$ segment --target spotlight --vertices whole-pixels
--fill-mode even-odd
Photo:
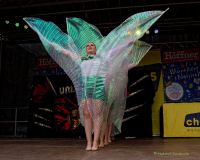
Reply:
[[[141,30],[139,29],[137,29],[135,33],[136,33],[137,36],[140,36],[141,34]]]
[[[146,34],[150,34],[150,31],[148,30],[147,29]]]
[[[9,20],[5,20],[5,23],[8,24],[11,22]]]
[[[158,28],[157,30],[156,28],[154,31],[155,34],[158,34],[159,32]]]
[[[24,25],[24,28],[25,30],[28,29],[28,25]]]
[[[19,27],[20,25],[17,21],[15,24],[16,27]]]

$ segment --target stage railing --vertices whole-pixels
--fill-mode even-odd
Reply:
[[[1,106],[0,111],[0,137],[24,137],[27,135],[28,117],[28,107],[6,107],[2,108]]]

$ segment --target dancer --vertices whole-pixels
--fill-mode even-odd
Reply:
[[[37,18],[23,18],[35,32],[36,31],[49,55],[61,66],[73,82],[76,92],[79,108],[80,118],[83,125],[90,124],[88,129],[86,125],[86,131],[93,127],[94,135],[94,141],[90,140],[91,135],[87,137],[87,145],[86,150],[97,150],[99,141],[100,129],[102,127],[103,119],[107,119],[108,115],[115,128],[114,133],[118,133],[121,131],[121,127],[125,105],[126,97],[126,88],[128,76],[127,76],[129,65],[133,66],[137,65],[141,58],[145,55],[149,48],[148,49],[141,47],[138,52],[133,50],[137,48],[135,45],[152,24],[165,12],[162,11],[149,11],[145,12],[139,13],[130,17],[119,26],[103,38],[99,30],[94,26],[78,18],[67,18],[67,24],[68,34],[63,33],[56,25],[51,22],[47,22]],[[83,51],[88,42],[93,42],[96,46],[97,49],[95,58],[85,61],[80,58],[84,55]],[[92,127],[91,118],[94,123]],[[109,108],[113,106],[111,111]],[[87,115],[92,117],[88,118]],[[85,122],[88,120],[87,124]]]
[[[87,142],[87,145],[86,150],[96,150],[98,149],[100,133],[102,128],[103,123],[104,111],[106,109],[104,106],[105,98],[104,81],[104,77],[98,77],[99,81],[96,81],[97,77],[95,76],[98,71],[95,65],[99,63],[99,61],[95,59],[94,60],[96,53],[96,48],[95,44],[90,42],[91,43],[88,43],[86,47],[87,57],[83,60],[81,66],[86,70],[82,70],[83,80],[83,91],[82,96],[81,105],[79,109],[83,113],[85,130]],[[92,141],[92,138],[92,132],[94,132],[94,137]]]

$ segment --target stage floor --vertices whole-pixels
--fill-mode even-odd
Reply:
[[[200,159],[200,138],[166,138],[164,139],[156,137],[151,139],[117,139],[109,145],[97,151],[85,151],[86,140],[70,139],[16,139],[0,138],[0,160],[158,160],[162,159],[173,160],[196,160]]]

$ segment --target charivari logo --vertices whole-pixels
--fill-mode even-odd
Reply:
[[[184,126],[187,127],[200,127],[200,112],[198,113],[187,114],[185,117]]]

